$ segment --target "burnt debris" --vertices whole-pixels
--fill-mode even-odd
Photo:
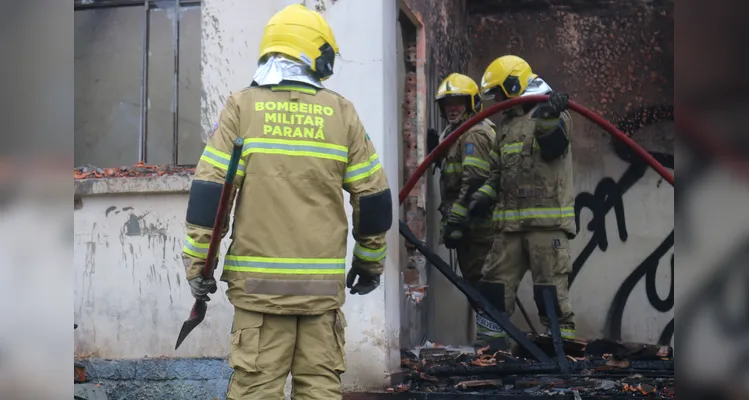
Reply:
[[[486,349],[471,350],[438,346],[402,352],[401,371],[392,376],[393,385],[387,392],[436,393],[460,395],[471,394],[504,397],[531,396],[559,396],[576,399],[595,398],[602,396],[621,398],[651,398],[674,399],[674,368],[673,351],[672,347],[635,343],[621,343],[602,339],[589,341],[564,339],[563,344],[570,372],[566,374],[561,373],[558,362],[547,363],[535,361],[521,346],[515,345],[511,352],[486,353]],[[553,339],[547,335],[529,335],[529,339],[550,355],[554,356]]]

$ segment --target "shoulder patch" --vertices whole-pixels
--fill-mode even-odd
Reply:
[[[470,155],[474,153],[474,145],[473,143],[469,143],[465,145],[467,146],[466,147],[465,152],[468,155]]]
[[[219,123],[220,122],[216,121],[209,136],[210,137],[212,137],[214,135],[218,128]]]

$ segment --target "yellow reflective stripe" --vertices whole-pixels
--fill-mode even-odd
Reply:
[[[502,146],[501,151],[502,155],[503,154],[517,153],[522,152],[523,146],[523,142],[513,142]]]
[[[565,207],[561,208],[532,208],[516,210],[496,211],[492,214],[495,221],[502,220],[520,220],[525,219],[548,218],[574,217],[574,207]]]
[[[348,148],[344,146],[332,144],[309,141],[265,138],[249,138],[245,140],[242,153],[243,157],[252,153],[275,154],[294,156],[304,156],[334,160],[348,163]]]
[[[478,189],[478,191],[486,194],[492,199],[496,199],[497,194],[496,193],[492,186],[488,184],[484,185]]]
[[[472,220],[471,224],[473,227],[482,228],[488,228],[493,226],[493,221],[491,220],[484,220],[481,222],[473,222]]]
[[[271,86],[271,90],[275,92],[276,91],[296,91],[308,94],[316,94],[317,90],[313,88],[299,86],[289,85],[274,85],[276,86]]]
[[[319,259],[321,258],[279,258],[227,255],[224,264],[224,269],[229,271],[280,274],[320,275],[331,274],[345,274],[345,258]]]
[[[343,182],[348,183],[363,179],[369,177],[382,168],[377,155],[375,152],[367,161],[347,167]]]
[[[536,121],[536,128],[546,132],[553,130],[561,124],[561,119],[557,118],[545,119],[538,118]]]
[[[200,158],[200,159],[223,170],[228,170],[228,167],[230,159],[230,154],[225,153],[218,150],[209,146],[206,146]],[[242,176],[245,174],[245,164],[244,160],[240,159],[236,174]]]
[[[190,237],[186,235],[186,242],[183,248],[183,252],[191,256],[201,259],[206,260],[209,246],[209,243],[199,243],[195,241]]]
[[[499,157],[498,153],[494,150],[493,149],[490,153],[490,159],[495,162],[495,163],[499,161]]]
[[[208,247],[210,247],[210,243],[199,243],[193,240],[191,237],[187,236],[185,245],[182,249],[183,252],[188,254],[194,257],[199,259],[204,260],[208,257]]]
[[[463,166],[473,166],[478,168],[482,170],[489,171],[490,165],[489,163],[479,158],[470,156],[466,156],[463,162]]]
[[[453,203],[451,210],[451,213],[459,216],[464,217],[467,215],[467,211],[466,207],[465,207],[460,204],[456,202],[457,203]]]
[[[444,173],[462,173],[462,164],[458,163],[447,163],[444,170]]]
[[[377,262],[385,259],[386,255],[386,246],[376,249],[369,249],[362,246],[358,243],[356,243],[354,249],[354,256],[362,260],[366,261]]]

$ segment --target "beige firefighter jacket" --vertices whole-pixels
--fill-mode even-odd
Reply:
[[[226,254],[221,280],[228,283],[227,294],[232,305],[251,311],[276,314],[314,315],[342,307],[345,300],[345,261],[348,231],[348,222],[344,204],[343,190],[348,191],[353,209],[353,233],[355,240],[353,265],[381,275],[386,254],[385,234],[392,224],[392,203],[390,190],[376,151],[366,132],[352,103],[330,90],[294,83],[267,87],[249,87],[229,97],[197,166],[190,193],[187,216],[187,238],[183,252],[188,280],[198,275],[205,261],[221,188],[224,181],[233,142],[238,136],[244,138],[243,153],[234,183],[238,186],[230,246]],[[228,219],[223,234],[228,232]]]
[[[568,111],[562,112],[559,118],[549,121],[542,121],[532,116],[538,106],[519,116],[508,116],[499,125],[492,154],[495,161],[488,182],[479,189],[496,200],[493,216],[496,231],[514,232],[538,230],[564,230],[571,239],[576,236],[576,226],[574,218],[573,171],[571,148],[569,143],[562,155],[550,161],[543,160],[536,138],[547,134],[561,123],[562,129],[567,139],[571,143],[573,127],[571,116]]]
[[[459,138],[447,151],[441,165],[441,176],[442,206],[445,211],[467,218],[467,206],[471,196],[486,180],[489,176],[491,164],[490,152],[495,138],[494,124],[488,119],[472,127]],[[470,226],[472,237],[491,237],[491,218],[484,219],[471,219]],[[454,131],[456,127],[448,125],[440,135],[440,142],[444,141],[447,136]]]

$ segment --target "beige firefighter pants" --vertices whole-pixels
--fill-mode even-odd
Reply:
[[[465,240],[456,249],[458,264],[464,279],[477,290],[478,284],[482,277],[482,267],[492,247],[491,235],[477,235],[475,231],[467,231],[469,232]],[[472,326],[469,329],[469,335],[472,339],[478,335],[478,337],[493,336],[499,335],[497,331],[490,330],[480,324],[476,319],[475,309],[471,308],[469,319]]]
[[[481,279],[482,275],[482,268],[486,258],[492,246],[490,241],[481,241],[481,242],[466,240],[461,245],[456,248],[457,258],[460,270],[463,276],[469,283],[475,287]]]
[[[575,324],[575,316],[569,299],[568,284],[568,276],[572,269],[572,265],[568,239],[564,231],[532,231],[530,232],[501,232],[495,236],[491,251],[482,270],[483,280],[503,284],[505,288],[505,307],[508,315],[513,315],[515,308],[515,299],[519,285],[526,271],[530,269],[534,284],[552,284],[556,286],[558,300],[561,312],[559,317],[560,325],[565,336],[574,336]],[[541,316],[541,322],[545,327],[549,327],[548,318]]]
[[[340,376],[345,370],[344,338],[345,320],[342,310],[333,310],[321,315],[306,316],[265,314],[236,308],[231,336],[229,366],[234,369],[228,386],[227,400],[261,399],[266,400],[283,400],[287,376],[291,371],[293,384],[292,399],[301,400],[319,400],[342,399],[342,392]]]

